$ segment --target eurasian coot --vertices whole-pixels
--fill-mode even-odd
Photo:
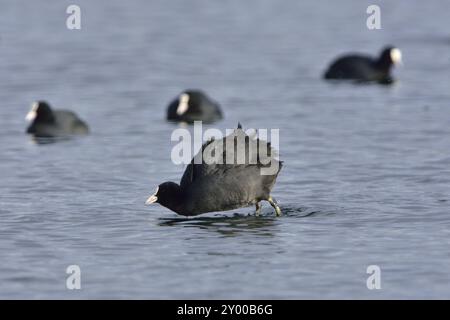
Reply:
[[[324,79],[351,79],[363,81],[376,81],[382,83],[391,83],[393,80],[390,74],[391,67],[397,64],[401,64],[401,60],[402,56],[401,51],[397,48],[389,46],[383,49],[383,50],[378,58],[373,58],[368,56],[356,54],[352,55],[347,55],[339,58],[332,63],[324,75]]]
[[[179,184],[172,182],[165,182],[159,185],[154,194],[147,199],[146,204],[158,203],[181,215],[192,216],[208,212],[230,210],[255,204],[257,215],[261,209],[260,202],[264,200],[269,202],[275,210],[277,216],[282,214],[280,209],[270,194],[282,165],[282,162],[276,159],[276,151],[271,147],[270,143],[248,135],[239,126],[230,135],[218,140],[213,139],[203,144],[202,148],[187,167]],[[201,156],[200,161],[194,160]]]
[[[212,122],[222,118],[222,113],[219,104],[211,99],[206,94],[199,90],[187,90],[183,92],[169,104],[167,112],[167,119],[171,121],[191,123],[195,121]]]
[[[35,136],[44,138],[59,137],[80,134],[87,134],[89,131],[88,126],[71,111],[61,110],[52,110],[48,103],[44,101],[38,101],[33,103],[32,107],[25,119],[31,122],[26,132]]]

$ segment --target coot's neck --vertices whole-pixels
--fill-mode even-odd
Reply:
[[[35,121],[42,123],[55,123],[55,117],[52,111],[47,111],[49,112],[38,113],[37,117],[36,117]]]
[[[170,193],[167,194],[160,199],[159,198],[159,203],[164,206],[173,211],[179,214],[183,214],[185,212],[184,205],[185,195],[181,187],[177,184],[173,184],[173,185],[170,190]]]
[[[376,62],[376,65],[379,70],[381,70],[386,73],[390,73],[389,72],[392,66],[392,62],[388,54],[382,54]]]

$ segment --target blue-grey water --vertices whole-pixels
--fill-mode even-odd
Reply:
[[[380,5],[382,30],[368,30],[366,8],[375,1],[274,1],[267,0],[233,1],[52,1],[0,0],[0,298],[314,298],[450,298],[450,30],[448,26],[449,1],[376,1]],[[284,214],[278,219],[266,203],[261,217],[253,216],[254,207],[185,219],[158,205],[146,207],[144,202],[160,182],[180,179],[185,167],[172,164],[170,133],[179,126],[165,122],[165,108],[169,101],[185,88],[201,88],[222,104],[226,119],[206,127],[234,128],[239,120],[247,128],[280,128],[280,156],[285,163],[273,192]],[[329,61],[341,53],[358,51],[375,55],[388,43],[402,49],[404,64],[393,72],[398,80],[393,86],[338,84],[325,83],[320,77]],[[25,115],[32,101],[44,98],[57,108],[70,108],[91,125],[91,136],[38,146],[25,133]],[[81,30],[66,29],[66,6],[75,3],[81,7]],[[77,264],[81,269],[81,290],[66,289],[66,267]],[[369,290],[366,284],[370,264],[381,268],[381,290]]]

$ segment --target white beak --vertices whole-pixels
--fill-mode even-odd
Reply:
[[[391,59],[395,65],[403,65],[402,56],[402,55],[401,51],[397,48],[393,48],[390,53],[391,57]]]
[[[145,203],[147,205],[149,205],[156,202],[158,199],[157,195],[159,190],[159,187],[157,187],[155,193],[149,197]]]
[[[30,122],[34,120],[37,116],[38,103],[36,102],[35,101],[32,105],[31,109],[27,114],[25,118],[25,120],[29,121]]]
[[[37,115],[36,111],[32,110],[28,112],[25,118],[25,120],[30,121],[28,122],[32,122],[35,119]]]
[[[189,107],[189,100],[190,98],[188,94],[184,93],[180,95],[179,100],[179,104],[176,111],[177,114],[180,115],[184,114],[188,109]]]
[[[156,195],[151,195],[147,200],[145,203],[147,205],[149,205],[156,202],[158,199]]]

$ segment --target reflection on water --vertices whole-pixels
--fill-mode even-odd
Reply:
[[[287,205],[282,207],[282,212],[283,216],[293,217],[294,218],[303,218],[310,217],[318,215],[330,214],[334,214],[322,211],[317,211],[317,210],[313,208],[303,207],[296,207]]]
[[[261,236],[273,236],[273,226],[283,218],[308,218],[322,213],[320,212],[305,208],[296,208],[288,206],[282,208],[282,217],[277,218],[272,211],[262,212],[258,217],[253,213],[248,214],[234,213],[232,215],[216,214],[213,216],[198,216],[190,218],[179,217],[173,218],[160,218],[158,225],[163,226],[175,227],[198,228],[203,230],[214,231],[223,236],[230,237],[236,236],[242,233],[250,233]]]
[[[257,217],[254,214],[244,215],[236,213],[231,216],[220,215],[212,217],[181,218],[175,218],[169,219],[161,218],[160,226],[181,227],[191,228],[193,227],[205,230],[216,232],[223,236],[228,237],[236,236],[241,233],[250,233],[261,236],[273,236],[271,229],[276,222],[276,217],[262,216]]]
[[[60,142],[64,142],[77,138],[75,137],[68,136],[54,137],[38,137],[31,135],[30,136],[30,140],[34,143],[38,145],[44,145],[56,143]]]

